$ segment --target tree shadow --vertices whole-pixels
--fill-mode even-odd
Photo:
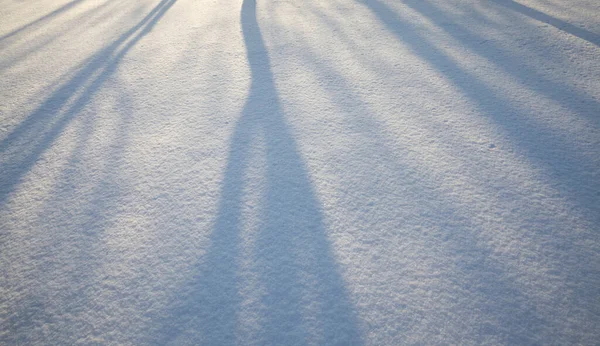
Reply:
[[[493,0],[493,2],[536,20],[545,23],[565,32],[582,39],[590,43],[600,47],[600,35],[594,33],[554,17],[548,15],[544,13],[534,9],[511,0]]]
[[[52,19],[60,14],[69,10],[77,5],[84,0],[74,0],[70,2],[39,18],[12,31],[0,37],[0,41],[7,39],[33,26],[35,26]]]
[[[0,61],[0,71],[10,71],[12,67],[28,60],[28,58],[42,51],[53,43],[69,35],[77,36],[85,34],[102,22],[105,26],[109,18],[112,20],[116,19],[115,14],[117,3],[113,0],[107,0],[86,8],[74,15],[64,19],[54,18],[55,23],[49,23],[50,18],[42,19],[36,23],[23,28],[28,33],[20,38],[14,37],[11,39],[0,40],[0,48],[5,50],[10,53],[4,55]],[[118,10],[124,10],[121,5]],[[19,34],[16,31],[13,35]],[[44,89],[51,89],[50,86]]]
[[[600,187],[597,180],[597,168],[566,138],[557,134],[541,124],[514,105],[470,71],[460,66],[452,58],[421,34],[411,23],[400,18],[396,12],[381,1],[375,0],[359,1],[367,6],[388,29],[425,61],[438,69],[450,82],[461,90],[480,110],[485,115],[498,124],[520,151],[526,154],[532,165],[544,172],[549,184],[555,187],[576,206],[593,225],[600,221],[597,204]],[[480,36],[455,27],[456,32],[448,31],[453,37],[476,53],[481,55],[500,67],[508,74],[523,82],[525,86],[556,101],[579,115],[588,116],[594,126],[598,123],[598,116],[591,110],[598,106],[598,102],[584,94],[580,94],[565,84],[549,80],[532,70],[527,70],[520,66],[516,59],[500,49],[487,49],[479,44]],[[444,13],[426,1],[406,1],[405,4],[437,25],[447,22]]]
[[[475,344],[489,342],[486,338],[493,334],[496,339],[508,344],[534,344],[534,336],[540,334],[545,325],[543,318],[536,314],[535,303],[530,301],[517,285],[506,279],[507,271],[502,264],[493,260],[493,252],[483,242],[479,234],[481,226],[469,220],[464,211],[450,203],[443,196],[433,192],[431,186],[439,183],[427,173],[416,171],[410,160],[398,153],[398,149],[385,138],[385,125],[377,121],[369,109],[359,102],[360,96],[353,90],[354,86],[337,73],[333,67],[319,60],[318,55],[307,49],[300,57],[307,66],[311,66],[326,80],[335,81],[335,83],[323,83],[324,90],[342,109],[345,114],[361,114],[361,119],[349,119],[354,130],[370,140],[360,141],[361,151],[377,153],[388,159],[385,166],[378,166],[376,170],[363,174],[370,177],[360,182],[366,184],[371,178],[381,182],[387,179],[383,171],[387,170],[405,176],[407,181],[418,182],[411,186],[391,187],[387,191],[379,185],[373,183],[371,191],[364,193],[375,199],[396,194],[398,189],[409,189],[401,204],[408,210],[419,209],[423,214],[436,215],[429,222],[443,231],[433,240],[440,245],[430,250],[438,253],[447,265],[450,281],[449,287],[469,292],[469,301],[464,303],[477,312],[479,319],[465,319],[464,323],[470,323],[469,328],[478,331],[473,335]],[[406,337],[416,328],[409,325],[416,323],[410,313],[397,318],[396,323],[405,325],[407,333],[401,327],[398,331],[404,339],[398,343],[406,342]],[[449,342],[442,337],[453,334],[440,334],[437,329],[434,334],[426,334],[428,338],[440,337],[443,339],[427,339],[427,343]],[[404,220],[396,226],[401,229],[410,227],[411,220]],[[490,331],[490,323],[496,323],[505,329],[497,331]],[[416,315],[420,311],[416,310],[411,311]],[[448,321],[444,321],[444,326],[449,326]],[[406,301],[409,306],[415,302]],[[437,216],[441,220],[436,223]],[[364,195],[359,198],[367,199]],[[462,204],[457,200],[456,205]]]
[[[295,345],[309,344],[346,345],[362,344],[358,322],[328,240],[320,204],[313,189],[307,169],[299,153],[295,139],[284,117],[270,65],[270,60],[257,21],[255,0],[244,0],[241,11],[241,24],[251,76],[251,83],[247,100],[232,135],[227,165],[225,169],[219,206],[209,247],[198,269],[197,278],[181,291],[187,292],[177,302],[161,325],[156,344],[185,343],[220,345],[241,343],[250,344]],[[261,148],[265,161],[263,168],[264,190],[260,192],[260,205],[250,206],[257,214],[258,224],[252,238],[251,255],[246,255],[244,249],[249,246],[243,235],[247,230],[244,221],[244,210],[249,207],[243,200],[251,182],[246,177],[253,164],[250,159],[257,145]],[[250,332],[241,325],[251,323]]]
[[[582,237],[596,242],[594,230],[599,223],[598,202],[600,188],[597,164],[589,159],[568,139],[537,122],[533,117],[485,82],[469,69],[463,67],[440,47],[426,37],[419,28],[382,1],[374,0],[358,1],[366,6],[384,26],[420,58],[437,70],[478,108],[479,113],[489,118],[515,146],[517,153],[526,157],[533,168],[540,172],[540,180],[555,189],[574,206],[573,211],[582,216],[589,231],[583,234],[562,225],[540,225],[538,229],[518,230],[522,234],[529,232],[537,244],[543,244],[550,259],[557,254],[564,254],[578,259],[572,263],[561,263],[565,287],[577,282],[576,293],[565,294],[562,298],[593,316],[596,312],[597,280],[590,278],[590,273],[596,273],[595,263],[587,250],[580,247]],[[465,261],[458,265],[476,281],[485,283],[483,294],[494,300],[489,311],[490,316],[496,316],[505,329],[501,330],[509,344],[532,344],[562,338],[560,342],[579,343],[577,334],[564,332],[570,328],[565,321],[555,316],[544,316],[535,310],[538,303],[519,293],[518,285],[509,283],[502,270],[502,266],[484,261],[492,253],[487,248],[467,239],[463,245],[450,245],[462,253],[474,252],[476,260]],[[566,108],[571,109],[578,115],[589,116],[597,121],[596,114],[592,111],[597,103],[593,98],[569,88],[569,83],[548,82],[537,72],[519,67],[514,56],[498,48],[480,47],[481,36],[463,29],[458,23],[446,31],[464,46],[499,66],[508,75],[523,81],[524,86],[561,103]],[[447,14],[425,0],[402,2],[429,22],[441,26],[449,22]],[[486,273],[480,277],[479,270],[472,271],[478,266],[486,268]],[[570,96],[559,98],[553,96],[559,93]],[[496,333],[493,329],[484,333]],[[546,240],[553,237],[552,242]],[[531,217],[536,218],[535,212]]]
[[[120,62],[131,49],[147,34],[152,30],[154,26],[177,0],[162,0],[139,22],[110,45],[98,52],[87,61],[84,67],[67,82],[55,91],[33,112],[0,142],[0,153],[2,154],[0,174],[3,178],[0,182],[0,205],[4,204],[10,195],[18,185],[21,179],[36,163],[44,153],[63,132],[70,122],[82,112],[105,82],[117,69]]]

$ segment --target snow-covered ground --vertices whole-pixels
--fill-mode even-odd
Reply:
[[[145,0],[0,0],[0,345],[168,345],[214,345],[597,344],[600,339],[600,2],[593,0]]]

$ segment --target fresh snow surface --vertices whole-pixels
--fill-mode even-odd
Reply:
[[[0,0],[0,345],[268,345],[535,344],[594,345],[600,341],[600,0],[129,0]]]

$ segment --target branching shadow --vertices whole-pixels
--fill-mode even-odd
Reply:
[[[576,26],[554,17],[548,15],[544,13],[511,0],[493,0],[493,2],[536,20],[545,23],[565,32],[582,39],[599,47],[600,47],[600,35],[594,33]]]
[[[0,205],[4,204],[7,199],[19,183],[21,179],[35,164],[45,151],[49,149],[71,121],[82,112],[105,82],[117,69],[120,62],[131,49],[149,32],[177,0],[161,0],[141,21],[131,28],[117,40],[90,58],[84,67],[78,73],[46,99],[43,103],[9,134],[0,143],[0,153],[2,154],[0,174],[3,178],[0,182]]]
[[[198,269],[197,279],[192,282],[184,299],[180,299],[166,319],[157,344],[188,342],[211,345],[224,345],[240,343],[279,345],[334,344],[347,345],[362,344],[357,321],[327,237],[320,205],[294,138],[284,118],[270,65],[270,60],[257,21],[255,0],[245,0],[242,5],[241,23],[251,75],[251,83],[248,97],[231,139],[229,158],[224,174],[220,201],[209,248]],[[265,167],[265,186],[258,209],[258,222],[251,258],[242,258],[242,247],[249,246],[242,241],[244,198],[248,183],[246,175],[251,164],[252,147],[258,142],[264,143]],[[259,282],[260,289],[251,289],[250,301],[240,293],[248,290],[243,278],[249,275]],[[247,322],[248,313],[253,316],[254,330],[249,336],[240,327],[241,322]],[[249,268],[242,268],[241,261],[250,261]]]

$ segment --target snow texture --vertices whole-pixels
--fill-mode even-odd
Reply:
[[[595,345],[600,339],[600,2],[593,0],[223,0],[0,0],[0,345],[267,345],[534,344]]]

